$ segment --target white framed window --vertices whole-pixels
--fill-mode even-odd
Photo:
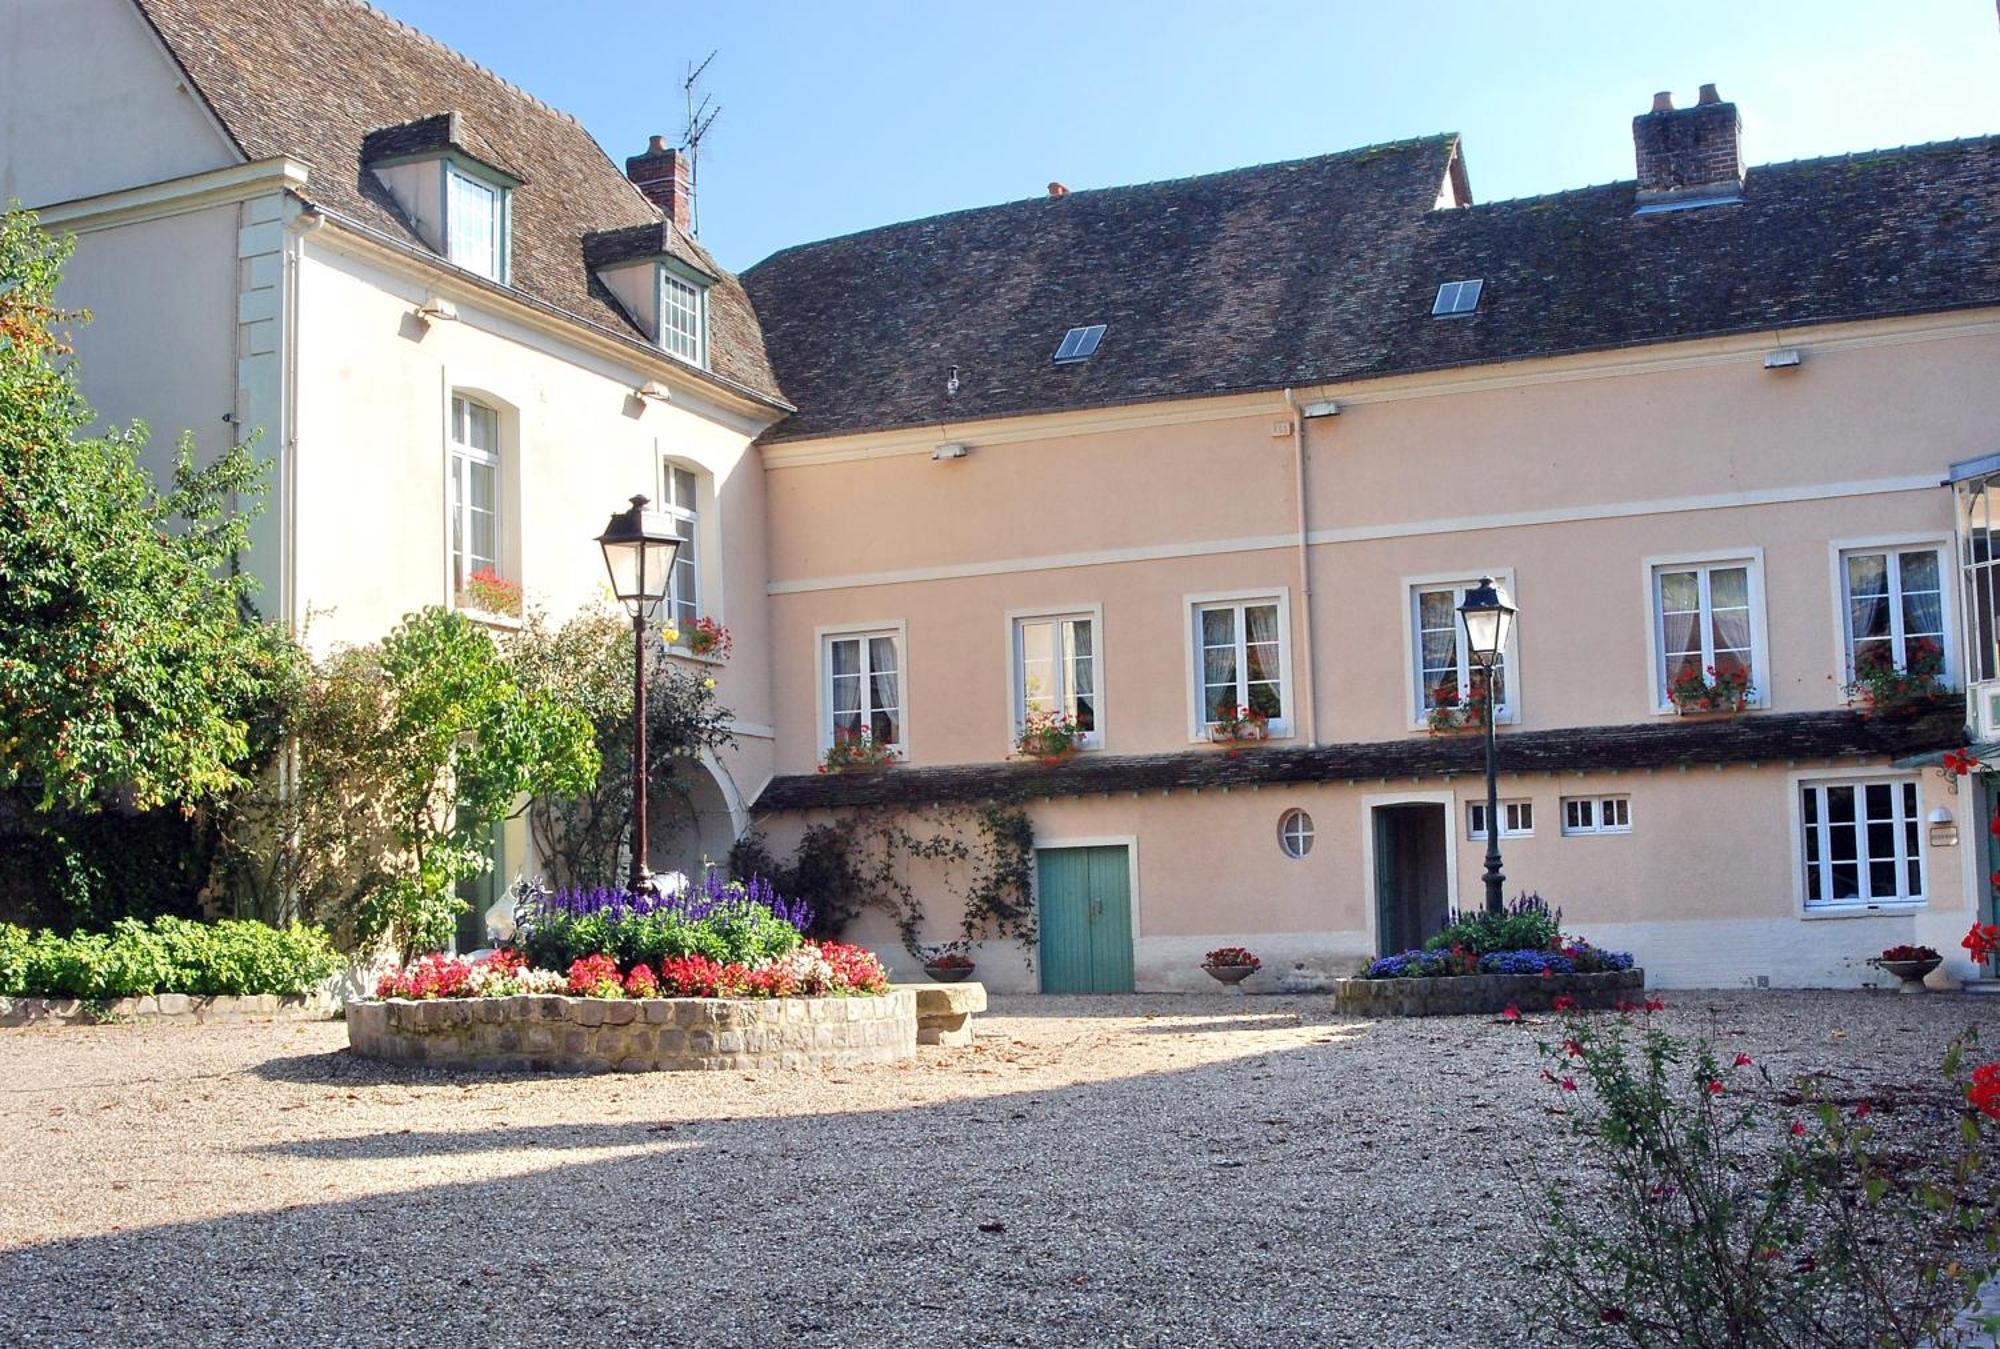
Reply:
[[[1294,860],[1302,860],[1312,851],[1316,834],[1314,823],[1309,813],[1301,809],[1294,808],[1284,811],[1279,820],[1278,835],[1281,848],[1286,856]]]
[[[1533,801],[1524,800],[1503,800],[1498,803],[1502,821],[1501,839],[1532,836],[1534,829]],[[1485,841],[1487,837],[1486,803],[1482,801],[1467,802],[1467,838],[1473,841]]]
[[[660,343],[665,350],[691,364],[706,367],[706,289],[663,264],[660,268]]]
[[[447,256],[452,263],[496,281],[506,281],[508,245],[508,190],[469,174],[448,162],[445,167],[445,228]]]
[[[1266,719],[1266,734],[1277,738],[1292,734],[1289,598],[1287,590],[1239,595],[1200,595],[1188,597],[1191,711],[1190,740],[1206,740],[1212,727],[1229,716],[1253,713]]]
[[[1101,611],[1094,607],[1077,611],[1025,612],[1011,614],[1011,653],[1012,727],[1017,738],[1030,715],[1056,712],[1073,719],[1082,734],[1081,747],[1093,750],[1102,746],[1103,687],[1101,643]]]
[[[1513,594],[1512,573],[1501,568],[1469,576],[1405,578],[1407,600],[1405,617],[1410,640],[1410,668],[1413,676],[1411,728],[1423,729],[1434,706],[1462,704],[1476,686],[1477,669],[1470,661],[1465,629],[1458,611],[1467,591],[1477,586],[1479,575],[1490,575],[1500,587]],[[1496,722],[1518,722],[1517,663],[1513,633],[1493,670]]]
[[[661,466],[660,509],[672,519],[681,544],[674,563],[665,615],[679,631],[684,642],[693,631],[697,620],[702,615],[700,578],[701,572],[699,496],[700,476],[693,469],[668,460]]]
[[[1562,798],[1562,833],[1567,836],[1629,833],[1631,829],[1629,797],[1620,796],[1587,796]]]
[[[1677,680],[1694,675],[1712,683],[1711,670],[1744,676],[1749,686],[1748,706],[1767,706],[1768,702],[1761,549],[1750,552],[1648,560],[1648,584],[1652,609],[1653,681],[1656,712],[1669,713],[1677,710],[1668,692]]]
[[[854,737],[866,731],[874,741],[906,754],[904,636],[901,624],[821,632],[821,748],[831,748],[838,736]]]
[[[1924,542],[1902,545],[1845,547],[1838,556],[1846,676],[1850,679],[1870,667],[1888,666],[1900,671],[1926,667],[1942,677],[1948,669],[1949,629],[1945,605],[1947,566],[1943,543]]]
[[[1917,778],[1905,776],[1800,781],[1798,806],[1804,906],[1807,911],[1892,904],[1921,904],[1925,898],[1922,816]]]
[[[505,578],[501,555],[502,477],[498,410],[465,395],[455,393],[451,399],[450,426],[450,525],[452,585],[454,595],[463,592],[475,573],[490,572]]]

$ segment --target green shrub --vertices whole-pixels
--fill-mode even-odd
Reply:
[[[1442,951],[1462,947],[1478,955],[1504,951],[1540,951],[1554,948],[1560,936],[1561,910],[1552,908],[1537,895],[1523,894],[1512,901],[1499,913],[1454,914],[1452,923],[1425,943],[1426,949]]]
[[[641,963],[657,966],[660,960],[698,955],[723,964],[760,965],[793,950],[804,940],[796,927],[761,906],[746,905],[694,918],[674,911],[617,916],[595,913],[579,916],[550,914],[525,927],[513,943],[534,967],[565,970],[578,958],[606,953],[625,966]]]
[[[149,924],[130,919],[119,922],[110,933],[77,933],[65,937],[50,931],[35,932],[0,924],[0,996],[41,996],[98,1000],[173,992],[199,995],[302,994],[335,972],[341,963],[322,930],[296,925],[282,929],[244,920],[207,924],[162,917]]]

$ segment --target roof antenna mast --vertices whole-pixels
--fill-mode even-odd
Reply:
[[[708,94],[698,94],[698,81],[719,52],[716,48],[698,65],[691,63],[683,83],[686,109],[686,124],[680,148],[687,153],[690,194],[690,208],[689,234],[699,236],[699,214],[698,169],[700,145],[722,110]]]

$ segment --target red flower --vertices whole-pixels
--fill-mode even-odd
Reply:
[[[1968,1098],[1973,1107],[1990,1118],[2000,1119],[2000,1062],[1978,1066],[1973,1073],[1973,1081],[1967,1092]]]
[[[1794,1137],[1802,1137],[1806,1132],[1806,1126],[1800,1121],[1794,1121],[1790,1127],[1790,1134]]]
[[[1553,1008],[1555,1012],[1560,1013],[1572,1011],[1576,1006],[1576,1001],[1574,997],[1566,994],[1556,996],[1553,1002]]]
[[[658,992],[657,980],[653,971],[648,965],[640,963],[626,976],[625,990],[629,996],[637,998],[649,998],[657,996]]]
[[[1735,1067],[1742,1067],[1751,1066],[1753,1062],[1752,1058],[1746,1053],[1740,1053],[1735,1057],[1734,1064]]]
[[[1657,996],[1652,996],[1647,998],[1643,1006],[1645,1011],[1651,1013],[1665,1010],[1666,1004]]]
[[[1577,1085],[1573,1077],[1565,1076],[1561,1081],[1560,1085],[1562,1090],[1570,1092],[1574,1092],[1578,1090]]]
[[[1521,1018],[1521,1013],[1517,1006],[1510,1004],[1499,1015],[1500,1019],[1507,1022],[1518,1022]]]
[[[568,973],[568,990],[572,996],[620,997],[625,989],[616,962],[611,956],[600,953],[580,958],[573,962]]]
[[[1983,963],[2000,950],[2000,925],[1974,923],[1960,944],[1970,952],[1975,962]],[[1994,883],[2000,886],[2000,873],[1996,873]]]
[[[1540,972],[1540,977],[1546,979],[1552,977],[1553,972],[1550,967],[1545,966]],[[1562,1010],[1559,1006],[1556,1010]]]
[[[1946,772],[1959,776],[1966,776],[1981,766],[1977,757],[1971,754],[1968,750],[1946,752],[1943,757],[1943,767]]]
[[[1565,1052],[1573,1057],[1583,1057],[1585,1051],[1582,1045],[1576,1039],[1566,1039],[1563,1045]]]
[[[1872,1106],[1868,1101],[1864,1100],[1857,1104],[1854,1113],[1855,1119],[1863,1119],[1868,1117],[1872,1112]]]
[[[1712,1095],[1720,1095],[1724,1093],[1725,1089],[1724,1084],[1719,1080],[1712,1079],[1707,1083],[1706,1090]]]
[[[1615,1004],[1615,1010],[1620,1013],[1629,1014],[1635,1012],[1639,1009],[1637,1005],[1629,1001],[1622,1000]]]

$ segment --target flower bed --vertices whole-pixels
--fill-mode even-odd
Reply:
[[[267,995],[298,1000],[340,969],[341,961],[320,929],[303,926],[279,928],[252,921],[199,922],[164,916],[149,922],[121,919],[109,933],[76,932],[68,936],[0,924],[0,998],[107,1003],[123,1000],[141,1001],[171,995],[206,999]]]
[[[507,946],[473,960],[430,955],[380,981],[375,999],[349,1003],[350,1044],[364,1055],[455,1066],[587,1071],[827,1065],[885,1061],[915,1053],[914,998],[891,995],[885,970],[873,954],[856,946],[805,939],[812,913],[803,904],[787,904],[762,881],[728,882],[710,872],[698,888],[673,896],[634,895],[610,888],[529,894],[517,906],[517,931]]]
[[[1643,986],[1643,975],[1629,953],[1605,950],[1561,931],[1561,914],[1536,896],[1523,894],[1498,913],[1458,916],[1423,948],[1374,959],[1361,978],[1342,980],[1336,984],[1336,1006],[1364,1014],[1410,1016],[1615,1008]]]

